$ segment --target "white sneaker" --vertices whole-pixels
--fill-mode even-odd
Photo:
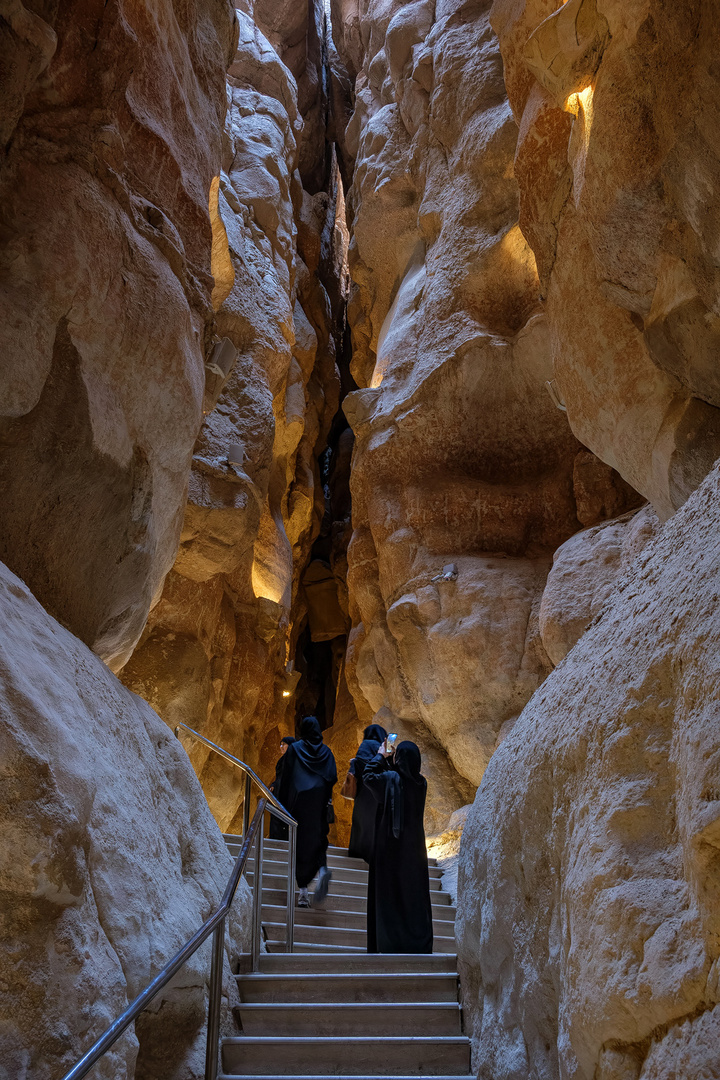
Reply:
[[[318,882],[315,890],[313,894],[313,905],[318,906],[323,904],[327,896],[332,875],[326,866],[321,868],[318,877]]]

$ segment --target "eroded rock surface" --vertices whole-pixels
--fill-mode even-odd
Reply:
[[[122,666],[141,634],[151,603],[175,557],[192,449],[201,419],[205,354],[210,345],[211,243],[208,202],[212,179],[218,172],[225,105],[224,79],[233,39],[233,8],[226,0],[200,0],[189,7],[163,2],[118,5],[111,16],[103,3],[45,5],[37,12],[18,2],[3,23],[1,214],[2,220],[0,339],[3,361],[0,377],[0,484],[3,494],[0,557],[26,581],[46,608],[115,668]]]
[[[233,865],[183,748],[149,706],[122,686],[99,659],[44,611],[19,579],[0,564],[0,605],[4,630],[0,644],[0,776],[3,842],[0,848],[0,1075],[5,1080],[31,1075],[39,1080],[58,1080],[195,931],[219,901]],[[127,1033],[94,1071],[108,1080],[204,1077],[204,1025],[210,958],[207,942],[138,1022],[138,1037]],[[231,923],[229,960],[248,946],[251,902],[248,886],[241,882]],[[228,966],[225,995],[234,994]]]
[[[648,506],[639,512],[606,522],[575,534],[556,551],[543,593],[539,611],[539,626],[542,645],[554,666],[559,663],[603,609],[613,593],[619,579],[657,532],[659,525],[656,513]]]
[[[668,5],[660,0],[576,0],[559,7],[551,0],[495,0],[490,18],[501,44],[507,90],[520,129],[514,170],[520,192],[520,225],[536,256],[544,292],[557,385],[576,436],[651,501],[663,520],[683,503],[720,454],[719,394],[714,360],[717,347],[719,298],[716,247],[718,220],[714,207],[718,156],[718,84],[715,72],[715,3]]]
[[[608,471],[593,477],[575,461],[596,460],[579,446],[545,385],[553,379],[552,354],[533,254],[518,226],[518,192],[512,171],[518,133],[503,84],[502,60],[486,6],[466,2],[393,4],[339,1],[334,5],[336,45],[349,71],[355,75],[355,111],[345,135],[357,159],[348,204],[351,226],[350,267],[354,286],[348,312],[353,335],[353,371],[361,388],[343,403],[356,438],[351,481],[354,531],[347,555],[352,629],[348,647],[348,682],[365,723],[381,708],[444,753],[453,782],[438,778],[437,790],[457,792],[443,820],[467,801],[497,744],[551,668],[540,639],[538,611],[553,551],[580,527],[625,511],[637,497]]]
[[[686,504],[640,552],[605,609],[535,695],[488,766],[463,832],[458,933],[467,1014],[472,1024],[475,1068],[482,1080],[519,1080],[531,1076],[651,1080],[716,1075],[718,1030],[720,753],[718,737],[718,588],[720,553],[717,539],[720,474],[716,467]]]
[[[337,222],[337,170],[321,154],[314,164],[305,162],[303,146],[317,146],[317,132],[304,144],[302,133],[318,121],[316,103],[301,100],[312,115],[301,115],[295,78],[259,27],[267,28],[288,63],[287,41],[294,42],[290,58],[306,83],[315,67],[316,21],[325,17],[319,3],[310,13],[297,7],[282,46],[275,32],[290,8],[238,12],[241,35],[227,81],[228,109],[215,221],[216,328],[229,350],[229,370],[220,376],[217,402],[205,400],[209,410],[194,451],[187,504],[177,559],[137,650],[121,675],[126,684],[145,697],[169,724],[185,722],[271,778],[281,735],[294,732],[297,673],[293,669],[298,634],[309,613],[316,641],[345,631],[344,616],[337,606],[317,636],[314,620],[326,618],[324,598],[313,607],[313,574],[320,583],[323,568],[308,562],[326,505],[318,464],[338,405],[339,381],[335,360],[344,229]],[[237,772],[211,752],[189,740],[187,745],[219,823],[230,829],[242,797],[243,785]],[[307,190],[301,179],[316,175],[321,162],[324,188]]]

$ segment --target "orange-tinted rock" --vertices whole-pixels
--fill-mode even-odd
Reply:
[[[298,636],[308,617],[318,640],[328,640],[345,631],[346,620],[335,601],[330,617],[301,580],[326,506],[317,462],[337,409],[339,382],[335,360],[335,309],[323,283],[343,241],[334,228],[336,190],[334,173],[328,189],[311,194],[301,185],[299,136],[303,128],[294,78],[253,18],[239,11],[239,45],[228,75],[228,113],[218,195],[214,268],[225,283],[216,317],[217,332],[237,352],[196,442],[179,552],[159,603],[153,610],[139,646],[121,675],[125,682],[152,703],[171,726],[181,720],[248,763],[268,782],[272,778],[281,735],[294,732],[297,673],[292,670]],[[218,822],[231,829],[242,802],[243,780],[237,770],[190,738],[185,742]],[[264,10],[262,26],[273,12]]]
[[[557,385],[576,436],[651,501],[663,519],[684,502],[720,454],[720,391],[714,359],[717,349],[719,291],[715,254],[716,216],[712,207],[718,160],[718,87],[714,72],[714,6],[679,3],[670,10],[659,1],[576,0],[556,9],[546,0],[495,0],[490,17],[500,40],[508,89],[520,130],[515,170],[520,192],[520,225],[535,253],[544,289]]]
[[[518,134],[505,93],[499,50],[485,13],[464,3],[391,5],[366,2],[344,5],[335,41],[349,69],[356,69],[356,108],[346,136],[358,155],[348,206],[351,224],[350,267],[354,285],[348,313],[353,333],[353,371],[362,388],[346,397],[343,407],[355,434],[351,484],[354,530],[348,553],[349,598],[353,627],[348,650],[348,680],[363,718],[387,708],[428,750],[433,830],[442,831],[452,811],[465,804],[500,739],[551,667],[539,641],[538,609],[553,550],[579,528],[573,483],[574,461],[580,448],[545,386],[553,374],[534,257],[518,227],[518,194],[511,170]]]

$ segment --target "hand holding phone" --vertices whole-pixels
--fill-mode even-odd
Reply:
[[[394,754],[398,737],[397,733],[390,733],[386,738],[379,751],[384,757],[388,757]]]

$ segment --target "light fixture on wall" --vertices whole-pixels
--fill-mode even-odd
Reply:
[[[281,682],[282,688],[281,692],[283,698],[288,698],[292,696],[301,677],[301,673],[295,670],[293,661],[289,660],[286,665],[285,670],[281,678]]]

